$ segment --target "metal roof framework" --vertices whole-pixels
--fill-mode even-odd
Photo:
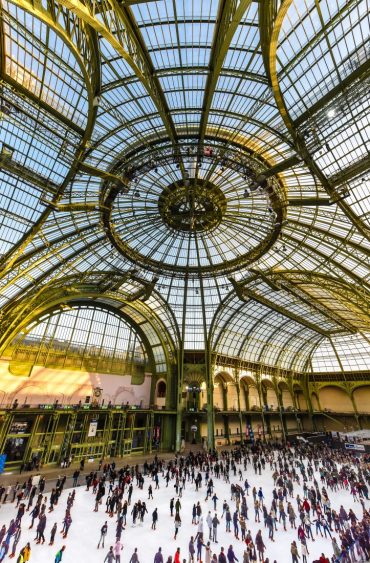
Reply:
[[[128,271],[136,280],[135,312],[144,307],[148,331],[154,330],[168,353],[183,357],[185,349],[198,349],[295,372],[317,370],[318,355],[325,346],[342,353],[346,343],[364,357],[369,341],[370,198],[369,149],[369,8],[367,0],[340,1],[270,0],[265,2],[220,0],[197,3],[161,0],[155,2],[72,0],[52,1],[1,0],[0,168],[1,184],[0,274],[1,342],[3,349],[26,324],[67,299],[62,290],[72,281],[111,273],[121,298],[105,303],[120,310],[127,297]],[[103,303],[108,294],[90,290],[72,298]],[[365,369],[354,353],[346,369]],[[34,312],[25,305],[38,301]]]

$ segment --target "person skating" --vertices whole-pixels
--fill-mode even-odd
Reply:
[[[206,522],[209,529],[209,540],[213,539],[212,538],[212,518],[211,513],[209,510],[206,520]]]
[[[69,511],[67,509],[67,512],[63,521],[63,531],[62,529],[63,534],[63,538],[66,538],[68,534],[68,532],[72,522],[72,519]]]
[[[9,548],[9,544],[7,541],[3,541],[1,546],[0,549],[0,563],[2,563],[8,552]]]
[[[23,559],[24,563],[26,563],[30,560],[31,552],[31,547],[29,542],[28,542],[21,551],[23,552]]]
[[[195,547],[194,546],[194,539],[192,535],[190,539],[188,549],[189,547],[189,562],[194,562]]]
[[[263,541],[261,529],[257,533],[255,540],[255,543],[259,558],[259,560],[263,562],[264,560],[264,555],[265,545]]]
[[[12,549],[11,553],[9,556],[9,558],[14,558],[16,552],[17,546],[19,542],[21,534],[21,527],[19,523],[16,528],[14,533]]]
[[[131,557],[129,561],[129,563],[139,563],[139,560],[137,552],[137,547],[136,549],[135,547],[134,552]]]
[[[236,556],[234,552],[233,547],[231,544],[228,549],[227,555],[227,559],[228,563],[234,563],[239,561]]]
[[[210,544],[210,542],[208,541],[206,546],[205,547],[205,563],[211,563],[212,550]]]
[[[113,548],[113,550],[115,557],[115,561],[116,563],[120,563],[121,559],[121,553],[123,549],[123,544],[117,539]]]
[[[54,543],[56,533],[57,529],[57,523],[54,523],[54,524],[51,530],[50,537],[49,545],[53,545]]]
[[[55,563],[60,563],[62,560],[63,554],[65,550],[66,546],[63,545],[59,551],[57,553],[55,557]]]
[[[154,563],[162,563],[164,562],[161,548],[160,546],[158,549],[158,551],[155,555],[154,559]]]
[[[34,508],[32,510],[30,514],[31,518],[32,519],[31,524],[28,529],[32,529],[34,524],[35,519],[39,516],[40,510],[40,504],[36,504]]]
[[[291,550],[290,548],[292,559],[292,563],[299,563],[298,561],[299,555],[297,546],[295,541],[294,540],[291,544]]]
[[[152,524],[151,529],[156,530],[156,527],[158,519],[158,510],[156,507],[152,514]]]
[[[19,554],[17,559],[17,563],[25,563],[24,554],[24,549],[22,548]]]
[[[99,541],[97,547],[99,550],[100,544],[101,542],[104,549],[104,543],[107,532],[108,527],[107,525],[107,521],[105,521],[105,522],[101,528],[101,533]]]
[[[45,540],[44,533],[46,525],[46,517],[45,513],[41,513],[39,516],[39,521],[36,530],[36,537],[35,539],[37,544],[41,544],[40,543],[44,544]]]
[[[214,543],[218,543],[217,538],[217,528],[220,523],[220,522],[217,517],[217,513],[215,513],[215,515],[212,520],[213,539]]]
[[[181,519],[179,513],[176,513],[175,518],[174,524],[175,526],[175,530],[174,539],[178,538],[177,537],[178,531],[181,526]]]
[[[224,547],[221,547],[221,549],[220,553],[218,557],[218,563],[227,563],[226,555],[225,555],[224,551]]]
[[[115,559],[115,556],[113,550],[113,546],[111,546],[106,556],[105,555],[104,563],[114,563]]]

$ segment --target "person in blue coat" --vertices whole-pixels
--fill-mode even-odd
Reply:
[[[238,561],[233,550],[233,548],[231,544],[228,549],[227,556],[227,561],[230,563],[234,563]]]

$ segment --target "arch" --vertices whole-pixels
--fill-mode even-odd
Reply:
[[[363,413],[369,413],[370,397],[370,384],[362,385],[355,388],[352,392],[352,396],[358,412]]]
[[[303,410],[305,411],[309,409],[309,407],[306,396],[304,392],[303,387],[299,384],[294,382],[293,387],[293,397],[295,401],[295,405],[297,409]]]
[[[213,394],[213,402],[215,410],[226,410],[226,383],[222,377],[218,374],[214,377]]]
[[[281,399],[282,407],[286,410],[291,410],[295,406],[294,402],[294,398],[292,395],[291,391],[286,382],[282,381],[278,382],[278,387],[280,391],[281,395]]]
[[[264,407],[268,410],[277,410],[279,407],[279,403],[278,398],[275,387],[273,383],[270,379],[264,378],[261,381],[262,400]]]
[[[166,403],[167,388],[167,384],[165,380],[165,379],[162,378],[157,381],[155,388],[154,401],[155,406],[158,408],[164,408]]]
[[[311,397],[312,407],[314,411],[321,411],[320,406],[318,394],[316,392],[312,392],[311,395]]]
[[[233,382],[234,380],[232,376],[226,371],[220,371],[216,373],[215,374],[214,379],[215,381],[217,377],[218,378],[224,382],[224,383]]]
[[[353,408],[352,404],[351,399],[348,392],[344,389],[337,385],[326,385],[321,387],[319,391],[320,404],[322,409],[325,410],[337,412],[353,412]]]
[[[240,379],[240,383],[241,383],[248,387],[249,386],[256,386],[256,380],[250,375],[243,375]]]
[[[238,403],[238,394],[237,385],[233,379],[226,384],[227,402],[228,410],[231,410],[238,411],[239,406]]]

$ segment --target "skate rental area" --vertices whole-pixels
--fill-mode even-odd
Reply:
[[[370,464],[370,307],[369,6],[367,0],[103,0],[58,0],[54,1],[0,0],[0,561],[69,563],[79,561],[114,563],[253,563],[350,563],[370,561],[370,521],[368,493]]]

